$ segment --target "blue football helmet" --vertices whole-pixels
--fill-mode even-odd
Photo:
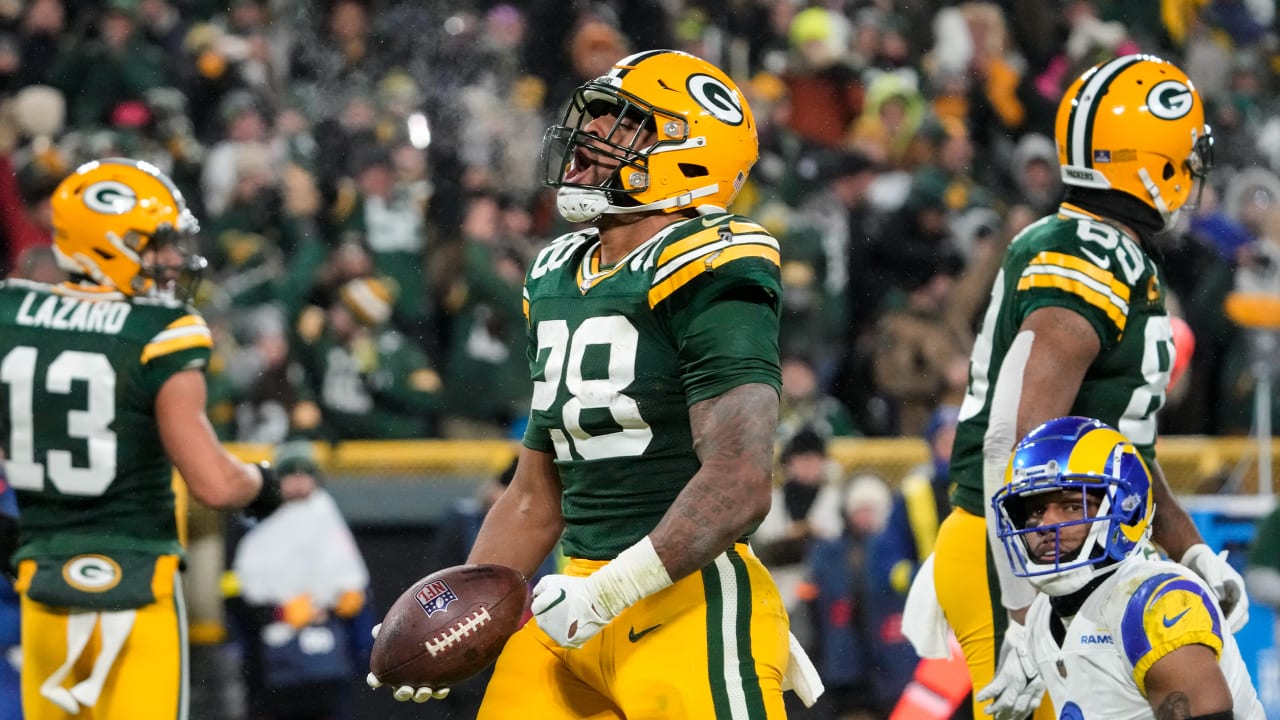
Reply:
[[[1097,420],[1083,417],[1064,417],[1049,421],[1029,433],[1015,448],[1006,471],[1005,484],[991,499],[997,520],[997,531],[1016,575],[1027,578],[1039,590],[1053,596],[1068,595],[1086,586],[1092,579],[1113,571],[1119,562],[1139,552],[1149,534],[1154,510],[1150,471],[1135,447],[1117,430]],[[1045,525],[1034,513],[1033,496],[1060,491],[1079,494],[1080,507],[1089,508],[1088,493],[1098,508],[1095,515]],[[1064,530],[1086,524],[1088,532],[1079,550],[1066,552],[1055,550],[1050,558],[1033,555],[1032,544],[1041,544],[1046,535],[1052,533],[1055,548],[1060,548]]]

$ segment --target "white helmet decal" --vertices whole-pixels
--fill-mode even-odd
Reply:
[[[1194,103],[1194,98],[1191,89],[1181,82],[1176,80],[1165,80],[1155,85],[1148,93],[1146,100],[1146,104],[1150,112],[1155,116],[1165,120],[1173,120],[1183,117],[1189,113]]]
[[[85,205],[95,212],[111,215],[120,215],[131,211],[137,203],[137,196],[133,189],[123,183],[113,180],[104,180],[88,186],[82,194]]]
[[[721,81],[709,75],[699,73],[691,75],[687,81],[687,88],[690,95],[698,104],[713,116],[726,124],[734,126],[740,125],[744,120],[744,113],[738,96]]]

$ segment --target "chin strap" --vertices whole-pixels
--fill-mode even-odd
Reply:
[[[719,184],[713,184],[672,197],[636,206],[619,206],[610,204],[606,192],[601,190],[575,187],[561,187],[557,193],[557,208],[562,217],[571,222],[587,222],[605,214],[626,214],[688,206],[696,199],[714,194],[719,188]],[[723,211],[722,207],[714,211]]]

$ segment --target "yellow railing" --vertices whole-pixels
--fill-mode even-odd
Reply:
[[[336,481],[349,481],[410,474],[490,477],[504,469],[518,451],[517,442],[497,440],[425,440],[421,441],[352,441],[334,445],[316,444],[317,460]],[[1175,492],[1185,494],[1210,491],[1206,485],[1213,478],[1230,472],[1245,460],[1247,464],[1240,490],[1249,493],[1256,489],[1256,444],[1247,437],[1169,436],[1161,439],[1157,449],[1160,461]],[[923,441],[913,438],[840,438],[829,443],[829,453],[850,473],[869,472],[878,474],[894,484],[913,466],[928,460],[928,451]],[[262,445],[233,445],[231,450],[244,459],[253,461],[270,458],[270,448]]]

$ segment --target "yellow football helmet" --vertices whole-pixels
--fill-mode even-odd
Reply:
[[[192,248],[199,224],[187,208],[181,192],[161,170],[146,162],[122,158],[109,158],[87,162],[59,184],[51,199],[55,251],[60,265],[69,272],[86,275],[101,285],[112,287],[130,296],[148,294],[158,289],[171,290],[187,299],[193,292],[206,263]],[[150,250],[148,261],[144,266],[144,252]]]
[[[586,222],[602,215],[660,210],[668,213],[691,207],[703,214],[727,211],[759,156],[756,124],[743,94],[726,74],[706,60],[673,49],[636,53],[617,62],[608,74],[583,84],[575,92],[561,123],[547,129],[541,151],[545,185],[558,188],[558,210],[571,222]],[[618,168],[600,185],[566,181],[582,152],[616,162]],[[604,138],[585,129],[595,118],[614,112],[618,118]],[[648,129],[653,135],[635,131],[636,125]]]
[[[1203,101],[1188,76],[1172,63],[1151,55],[1133,54],[1106,61],[1085,72],[1066,91],[1057,111],[1055,133],[1063,183],[1079,187],[1117,190],[1135,197],[1158,212],[1168,228],[1175,224],[1177,212],[1188,203],[1199,180],[1201,186],[1212,165],[1212,134],[1205,120]]]

